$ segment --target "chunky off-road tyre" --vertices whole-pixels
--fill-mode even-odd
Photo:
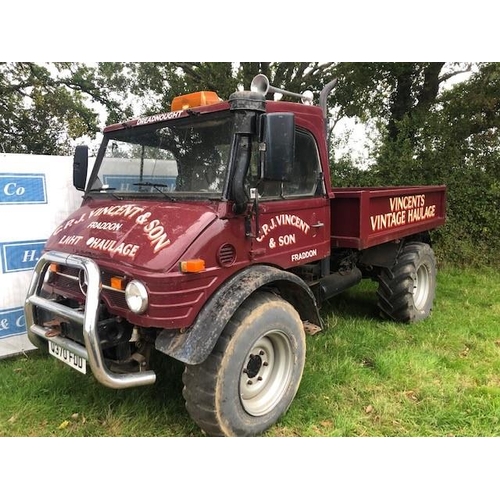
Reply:
[[[287,302],[271,293],[258,291],[242,304],[226,327],[209,357],[201,364],[192,366],[186,365],[183,375],[183,394],[190,417],[210,436],[255,436],[262,433],[276,422],[288,409],[298,390],[304,367],[306,346],[304,328],[297,311]]]
[[[405,245],[392,269],[383,269],[378,277],[379,287],[377,292],[378,300],[378,306],[383,316],[399,322],[416,322],[427,318],[431,312],[435,295],[436,281],[436,263],[433,250],[428,244],[420,242],[412,242]]]

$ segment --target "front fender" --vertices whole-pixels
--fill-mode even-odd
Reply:
[[[202,363],[212,351],[220,335],[233,315],[240,306],[252,293],[264,287],[272,289],[295,307],[303,321],[307,321],[321,327],[322,323],[313,293],[304,281],[295,275],[286,271],[269,266],[257,265],[245,269],[233,276],[223,284],[207,302],[197,317],[192,326],[182,333],[176,330],[163,330],[158,336],[155,343],[156,349],[180,361],[192,365]]]

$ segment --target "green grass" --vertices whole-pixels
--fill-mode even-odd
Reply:
[[[438,274],[438,290],[433,314],[426,321],[411,325],[400,325],[380,319],[377,314],[374,283],[367,282],[341,295],[323,308],[323,318],[327,327],[322,333],[307,338],[307,361],[300,389],[290,409],[265,436],[499,436],[500,429],[500,271],[491,269],[483,271],[446,269]],[[159,380],[154,386],[118,391],[100,386],[91,376],[83,376],[49,356],[34,351],[24,355],[0,361],[0,436],[203,436],[185,411],[182,395],[182,364],[161,356]]]

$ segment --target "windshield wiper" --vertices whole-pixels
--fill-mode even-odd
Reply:
[[[116,199],[120,200],[124,198],[122,198],[115,194],[110,191],[113,191],[117,189],[114,187],[107,186],[103,186],[99,188],[94,188],[87,190],[86,194],[90,193],[103,192],[111,192],[110,194]]]
[[[115,187],[105,186],[101,186],[103,187],[89,189],[88,192],[113,191],[117,189]]]
[[[161,183],[145,182],[139,182],[132,185],[137,186],[143,186],[152,187],[167,198],[168,199],[175,202],[175,198],[170,195],[164,191],[159,188],[164,187],[169,188],[170,186],[166,184]]]

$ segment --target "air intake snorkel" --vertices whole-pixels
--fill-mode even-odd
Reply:
[[[250,163],[252,136],[257,133],[258,116],[265,112],[265,97],[260,93],[248,91],[239,91],[232,94],[229,99],[230,107],[231,111],[235,113],[235,135],[233,149],[235,156],[235,166],[231,189],[231,198],[235,201],[233,208],[235,213],[239,214],[245,211],[248,200],[244,187],[245,176]]]

